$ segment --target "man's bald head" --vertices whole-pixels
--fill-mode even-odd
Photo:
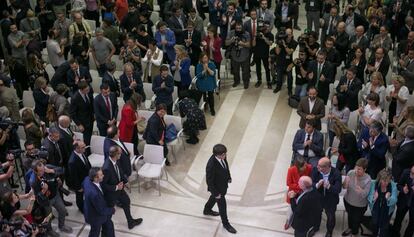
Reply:
[[[302,190],[309,189],[311,186],[312,188],[312,179],[308,176],[302,176],[301,178],[300,176],[299,182],[298,180],[299,185]]]
[[[58,122],[60,126],[64,128],[68,128],[70,126],[71,120],[69,116],[65,115],[61,115],[58,119]]]
[[[329,167],[331,166],[331,162],[329,158],[325,157],[322,157],[318,162],[318,166],[325,167]]]

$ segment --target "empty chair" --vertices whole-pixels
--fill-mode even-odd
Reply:
[[[104,153],[103,148],[105,137],[100,136],[92,135],[90,145],[91,155],[88,156],[88,158],[90,162],[92,167],[102,167],[102,166],[104,162]]]
[[[152,99],[154,97],[154,93],[152,89],[152,84],[150,83],[144,82],[143,85],[143,89],[146,96],[146,101],[143,102],[145,106],[146,109],[150,109],[152,105],[153,102]]]
[[[138,171],[138,189],[140,193],[140,184],[139,179],[140,177],[150,179],[158,179],[158,185],[159,195],[161,195],[161,190],[160,181],[164,170],[167,181],[168,179],[168,175],[165,169],[165,165],[166,159],[163,155],[163,146],[146,144],[144,148],[143,157],[144,164]]]
[[[96,28],[96,22],[97,21],[93,20],[84,19],[89,25],[92,32],[94,32]]]
[[[26,107],[34,108],[35,104],[34,98],[33,95],[33,91],[23,91],[23,97],[22,95],[23,102],[23,106]]]

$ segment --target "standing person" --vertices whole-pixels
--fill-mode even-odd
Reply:
[[[123,94],[123,98],[126,103],[132,95],[132,94],[137,93],[141,95],[143,101],[145,101],[145,94],[143,88],[143,84],[141,78],[141,76],[134,70],[134,66],[130,63],[126,63],[123,68],[124,68],[124,72],[120,77],[121,90]]]
[[[347,125],[349,120],[350,112],[349,108],[346,106],[345,101],[343,97],[339,97],[335,94],[332,98],[331,103],[331,108],[330,106],[329,112],[327,116],[328,122],[328,127],[329,145],[331,148],[335,135],[337,135],[335,130],[334,127],[335,121],[339,120],[340,121],[345,125]]]
[[[339,193],[341,192],[342,180],[340,172],[336,168],[332,168],[330,158],[324,157],[319,160],[317,167],[314,167],[312,173],[312,178],[314,187],[318,190],[321,195],[321,199],[322,207],[327,217],[326,225],[327,231],[324,237],[332,237],[332,233],[334,229],[336,220],[335,215],[336,209],[339,202]],[[318,223],[315,229],[319,231],[320,222]]]
[[[117,99],[115,94],[111,93],[109,85],[106,83],[102,83],[100,87],[101,93],[94,98],[94,109],[95,117],[100,136],[106,136],[106,131],[109,126],[116,125],[116,123],[118,112],[118,108]]]
[[[230,224],[227,217],[227,206],[225,196],[227,192],[228,184],[232,182],[229,166],[226,158],[227,148],[222,144],[216,144],[213,148],[213,154],[210,158],[207,164],[206,169],[206,179],[208,190],[211,194],[207,202],[204,207],[203,214],[206,215],[216,216],[220,215],[223,226],[227,231],[234,234],[238,231],[232,226]],[[219,212],[212,211],[212,207],[217,203],[218,208]]]
[[[64,12],[57,12],[56,15],[56,19],[53,25],[53,28],[57,30],[58,34],[57,41],[60,42],[63,40],[65,42],[64,49],[64,53],[65,59],[67,59],[70,48],[69,35],[69,27],[72,23],[70,19],[66,18]]]
[[[207,28],[207,36],[203,39],[202,44],[201,42],[204,51],[214,63],[216,67],[217,71],[217,78],[220,79],[220,65],[222,60],[222,56],[221,51],[222,41],[220,37],[219,37],[217,33],[217,28],[212,25]]]
[[[274,35],[270,31],[270,22],[264,22],[262,26],[256,34],[255,36],[252,36],[253,55],[253,59],[256,65],[257,82],[255,86],[257,88],[261,86],[262,80],[262,72],[261,68],[263,61],[263,66],[265,70],[267,85],[270,90],[271,88],[271,83],[269,65],[269,47],[273,44],[274,40]]]
[[[148,43],[148,49],[145,55],[142,59],[143,67],[143,80],[151,83],[158,74],[160,70],[160,68],[163,58],[163,51],[159,48],[157,47],[157,43],[154,39],[150,39]]]
[[[298,186],[301,190],[301,194],[299,195],[293,191],[289,191],[288,195],[293,213],[293,219],[292,226],[294,229],[294,237],[304,237],[313,236],[317,230],[313,228],[320,223],[322,211],[322,206],[320,201],[321,197],[320,193],[312,186],[312,179],[308,176],[302,176],[298,182]]]
[[[91,138],[93,129],[94,116],[93,107],[93,96],[89,93],[90,89],[86,81],[82,81],[78,83],[79,90],[73,95],[71,100],[70,111],[70,116],[78,127],[80,132],[82,132],[84,136],[84,142],[89,146]]]
[[[60,39],[59,43],[57,40],[57,30],[53,28],[49,30],[48,34],[48,38],[46,42],[46,46],[50,63],[55,70],[63,63],[65,62],[64,53],[65,55],[65,43],[66,45],[65,39]]]
[[[397,192],[398,192],[396,183],[392,181],[392,177],[391,173],[387,170],[383,168],[378,174],[377,178],[371,182],[370,193],[369,191],[368,200],[369,205],[372,215],[372,223],[373,225],[372,236],[387,237],[389,236],[389,232],[390,220],[394,212],[397,201]]]
[[[157,47],[161,49],[163,52],[164,57],[163,60],[164,63],[170,63],[174,61],[176,56],[175,55],[174,44],[175,46],[176,42],[175,36],[173,31],[167,27],[167,23],[162,21],[160,21],[157,25],[157,30],[154,37],[157,43]]]
[[[405,107],[410,96],[410,94],[408,89],[405,85],[405,79],[401,76],[394,76],[392,79],[392,85],[389,86],[386,90],[386,94],[385,98],[390,104],[389,103],[388,115],[388,119],[389,121],[393,121],[395,117],[399,117],[404,108]],[[390,135],[394,128],[390,127],[389,127],[388,131],[388,135]]]
[[[115,213],[115,208],[108,205],[105,199],[103,191],[101,184],[103,181],[104,175],[101,168],[93,167],[89,172],[88,177],[85,177],[83,184],[83,188],[85,191],[84,211],[85,221],[91,225],[91,228],[89,233],[89,237],[99,237],[102,227],[102,233],[107,237],[115,237],[114,229],[114,225],[111,219],[113,214]]]
[[[141,56],[141,51],[137,44],[135,39],[131,37],[130,36],[127,40],[127,47],[121,47],[119,58],[124,61],[122,62],[125,64],[129,62],[133,65],[135,70],[137,74],[142,75]]]
[[[187,27],[187,29],[183,32],[184,36],[184,38],[185,46],[191,60],[191,65],[196,66],[198,62],[200,56],[201,50],[201,34],[202,33],[197,30],[196,30],[193,22],[188,22]]]
[[[75,35],[79,33],[81,34],[82,38],[81,43],[86,47],[88,47],[90,38],[91,38],[92,32],[89,25],[83,18],[81,13],[74,13],[73,16],[74,21],[69,27],[69,38],[70,42],[72,42]]]
[[[307,28],[308,30],[312,31],[312,30],[316,32],[317,38],[318,38],[320,26],[320,16],[322,8],[322,0],[310,0],[306,2],[305,8],[306,12]]]
[[[335,167],[340,171],[345,167],[347,173],[355,167],[356,159],[360,157],[360,155],[357,144],[355,135],[353,133],[343,122],[336,118],[333,122],[334,123],[333,127],[335,134],[339,140],[339,144],[337,148],[332,146],[331,153],[333,154],[337,154],[339,158]]]
[[[325,115],[325,107],[322,99],[321,99],[317,97],[318,93],[317,89],[316,88],[312,86],[308,88],[308,96],[302,98],[298,106],[297,113],[301,118],[299,125],[299,127],[303,129],[307,120],[314,120],[315,122],[315,128],[320,131],[321,129],[321,120]]]
[[[96,23],[96,27],[98,27],[100,26],[99,15],[99,10],[101,6],[99,0],[84,0],[86,5],[85,15],[85,19],[94,20]]]
[[[211,61],[209,61],[207,54],[203,53],[200,58],[200,61],[196,68],[195,72],[197,79],[196,83],[197,87],[197,89],[203,93],[203,97],[204,101],[208,102],[209,108],[210,108],[210,112],[212,116],[215,116],[214,101],[214,90],[216,89],[217,85],[215,77],[216,75],[216,69],[215,64]]]
[[[351,112],[356,110],[359,108],[358,105],[358,98],[359,92],[362,88],[362,84],[359,78],[356,78],[356,75],[357,71],[356,67],[351,67],[346,70],[346,75],[342,77],[341,78],[337,87],[336,86],[336,91],[338,94],[337,96],[346,101],[346,104],[348,108],[349,108]]]
[[[371,177],[365,172],[368,165],[367,159],[361,158],[355,163],[355,169],[349,171],[343,183],[343,188],[347,190],[344,197],[344,202],[346,211],[348,215],[348,227],[344,232],[343,230],[342,236],[347,236],[351,234],[354,236],[358,235],[358,231],[360,227],[362,220],[364,214],[367,208],[368,202],[367,198],[369,193],[371,182]]]
[[[28,40],[23,32],[18,30],[16,24],[12,24],[11,26],[10,24],[10,33],[7,38],[9,44],[11,48],[11,56],[17,60],[21,63],[25,65],[26,63],[26,55],[27,57],[26,47],[28,43]]]
[[[72,92],[70,94],[72,97],[80,87],[80,82],[85,82],[89,86],[92,81],[92,77],[90,73],[88,68],[79,64],[79,62],[75,59],[73,58],[69,60],[70,67],[67,71],[66,75],[67,81],[65,84],[72,88]]]
[[[175,45],[174,47],[176,54],[176,58],[172,65],[171,66],[172,71],[174,71],[174,83],[178,88],[178,92],[185,90],[188,90],[192,80],[190,73],[191,59],[190,59],[187,51],[183,45]]]
[[[111,57],[113,56],[115,52],[115,48],[111,41],[107,38],[103,36],[103,31],[101,28],[97,28],[95,32],[95,39],[92,40],[90,44],[90,50],[92,54],[94,60],[100,77],[102,77],[107,70],[106,67],[106,63],[111,61]]]
[[[116,98],[120,96],[120,91],[118,79],[116,78],[114,74],[116,70],[116,66],[115,62],[111,61],[111,62],[106,63],[107,72],[103,75],[102,80],[102,84],[106,83],[109,86],[110,92],[114,94]]]
[[[82,183],[85,178],[88,177],[89,171],[91,169],[91,165],[88,159],[85,155],[86,146],[83,141],[76,141],[73,146],[74,146],[74,150],[70,156],[68,164],[68,178],[66,181],[68,187],[75,191],[76,199],[76,204],[80,212],[84,214],[84,199],[83,201],[85,190],[82,186]]]
[[[156,105],[161,104],[165,104],[167,107],[167,114],[172,115],[173,115],[173,103],[174,103],[172,95],[174,91],[174,81],[171,75],[169,75],[169,70],[167,66],[163,64],[160,68],[159,75],[157,75],[154,79],[152,83],[152,89],[155,95],[156,95],[155,102]]]
[[[33,97],[35,102],[35,106],[34,110],[35,114],[39,116],[40,120],[48,124],[47,118],[46,117],[47,111],[50,95],[49,89],[47,86],[47,82],[45,78],[41,77],[40,77],[36,79],[35,84],[35,88],[33,91]]]
[[[109,158],[105,160],[102,170],[104,175],[103,179],[101,183],[105,198],[108,202],[108,206],[113,208],[116,202],[121,203],[123,209],[127,220],[128,229],[132,229],[136,226],[142,223],[143,219],[142,218],[134,219],[131,214],[130,207],[130,199],[128,195],[125,190],[125,188],[129,188],[128,179],[125,175],[122,169],[118,164],[121,154],[121,149],[117,146],[112,146],[109,151]]]

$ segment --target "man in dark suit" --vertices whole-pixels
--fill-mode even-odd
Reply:
[[[369,41],[365,34],[365,29],[363,26],[359,26],[355,28],[355,35],[349,37],[349,58],[353,57],[354,55],[355,49],[358,45],[362,50],[364,53],[366,49],[369,48]]]
[[[394,180],[399,180],[402,172],[403,170],[408,169],[414,165],[414,161],[413,157],[414,151],[414,127],[412,126],[408,126],[405,130],[405,138],[398,146],[396,151],[393,155],[392,164],[392,172]]]
[[[345,26],[346,26],[344,22],[339,22],[337,26],[336,31],[332,36],[335,40],[335,42],[334,44],[336,49],[337,49],[340,54],[341,61],[345,61],[346,62],[348,52],[349,38],[349,37],[345,30]]]
[[[73,96],[71,101],[70,110],[70,116],[83,134],[84,142],[88,145],[90,144],[93,128],[94,117],[93,98],[91,94],[90,95],[90,90],[89,86],[86,81],[81,81],[78,85],[78,90]]]
[[[116,125],[111,125],[107,130],[107,136],[104,141],[103,152],[104,150],[104,156],[105,160],[109,158],[109,152],[111,147],[113,146],[117,146],[122,149],[121,150],[121,156],[119,161],[118,162],[119,165],[122,169],[125,175],[128,177],[131,175],[132,171],[131,163],[130,159],[131,155],[130,153],[123,142],[119,140],[119,131]]]
[[[407,212],[409,212],[409,222],[405,231],[404,237],[412,237],[414,233],[414,173],[414,165],[409,168],[405,169],[402,173],[401,177],[398,181],[398,185],[397,185],[399,192],[397,204],[397,209],[396,216],[394,220],[394,223],[392,228],[394,236],[400,236],[401,226],[403,220]]]
[[[68,166],[68,176],[67,183],[68,187],[75,191],[76,197],[76,204],[79,210],[84,214],[84,199],[83,201],[84,190],[82,187],[82,183],[85,178],[88,177],[89,171],[91,169],[91,165],[88,159],[85,155],[85,150],[86,146],[83,141],[77,141],[74,145],[74,150],[71,155],[69,159]]]
[[[309,63],[308,70],[308,75],[309,85],[315,86],[318,90],[319,97],[323,100],[326,106],[328,99],[330,91],[329,90],[329,85],[334,82],[335,78],[334,77],[335,73],[334,72],[335,68],[333,68],[331,63],[326,60],[327,55],[325,50],[320,50],[317,55],[317,59]]]
[[[201,47],[200,49],[201,43],[201,33],[193,28],[195,27],[193,22],[189,21],[187,25],[187,29],[183,32],[184,40],[187,51],[191,60],[191,64],[195,67],[198,63],[201,52]]]
[[[323,134],[314,128],[314,120],[306,120],[306,124],[304,129],[301,129],[296,132],[292,146],[293,151],[295,154],[299,154],[304,157],[304,159],[314,167],[317,165],[319,159],[324,155],[323,144],[324,139],[323,138]]]
[[[335,226],[335,214],[337,206],[339,202],[339,193],[341,192],[342,184],[342,180],[340,172],[335,168],[331,167],[331,162],[328,157],[324,157],[319,160],[317,167],[314,167],[312,171],[312,177],[313,185],[317,191],[318,190],[321,195],[321,199],[322,207],[327,217],[326,225],[327,231],[324,237],[332,237],[332,233]],[[319,230],[320,222],[315,228],[316,231]]]
[[[231,226],[228,220],[227,215],[227,206],[225,196],[227,192],[228,184],[232,182],[229,166],[226,157],[227,148],[222,144],[218,144],[213,147],[213,154],[210,158],[207,164],[206,169],[206,179],[208,190],[211,194],[206,204],[205,203],[203,214],[206,215],[216,216],[220,215],[222,223],[224,228],[231,233],[237,233],[236,229]],[[211,210],[216,202],[218,207],[219,213]]]
[[[399,43],[398,48],[398,58],[402,58],[407,55],[408,55],[409,51],[410,48],[414,47],[414,31],[410,31],[412,32],[409,32],[406,40],[403,40]]]
[[[69,61],[70,67],[70,68],[67,72],[67,76],[66,74],[67,80],[67,85],[72,88],[72,92],[74,95],[79,88],[79,83],[83,81],[86,81],[88,85],[92,82],[92,78],[89,72],[88,68],[84,67],[85,66],[80,66],[76,59],[72,59]]]
[[[171,12],[172,10],[172,16],[167,20],[168,26],[174,33],[175,35],[176,40],[176,44],[184,44],[184,40],[186,37],[183,32],[186,29],[187,21],[180,8],[176,6],[173,6]]]
[[[106,237],[115,237],[114,229],[114,225],[111,219],[113,214],[115,213],[115,208],[109,206],[106,202],[101,184],[100,184],[103,180],[104,176],[101,168],[94,167],[89,171],[88,176],[84,178],[83,185],[83,189],[85,190],[84,213],[85,221],[90,224],[91,228],[89,233],[89,237],[99,237],[102,229],[102,234]]]
[[[108,127],[114,125],[116,125],[116,121],[118,113],[118,108],[117,99],[114,94],[110,92],[109,84],[103,83],[100,87],[101,93],[94,98],[94,107],[95,117],[100,136],[106,136]]]
[[[67,73],[70,68],[71,68],[69,62],[65,61],[67,62],[62,63],[56,70],[55,68],[55,72],[53,76],[50,80],[50,84],[55,91],[58,84],[63,84],[67,85]]]
[[[302,192],[295,198],[296,194],[294,191],[290,191],[288,195],[291,201],[290,203],[293,213],[293,217],[292,226],[294,230],[294,237],[303,237],[312,236],[315,232],[314,227],[319,225],[321,219],[322,211],[322,205],[320,201],[321,197],[319,192],[313,188],[312,183],[312,179],[307,176],[302,176],[299,180],[298,184]]]
[[[109,151],[109,158],[105,160],[104,164],[102,168],[104,175],[103,181],[101,183],[105,198],[107,200],[109,207],[114,207],[115,203],[119,202],[123,209],[127,220],[128,228],[131,229],[138,225],[142,223],[142,218],[134,219],[133,218],[130,211],[130,199],[128,195],[125,190],[125,188],[129,188],[128,180],[122,169],[118,164],[118,160],[120,159],[121,155],[121,149],[117,146],[112,146]]]
[[[414,48],[410,48],[408,51],[408,55],[400,59],[399,60],[399,64],[400,68],[399,73],[405,79],[406,85],[411,95],[414,90]]]
[[[346,72],[346,75],[342,76],[336,89],[337,94],[338,96],[343,98],[347,105],[350,110],[350,111],[354,111],[358,109],[359,107],[358,100],[358,96],[359,92],[362,88],[362,84],[359,78],[356,78],[356,69],[353,65],[352,67],[348,68]]]
[[[284,0],[279,2],[276,6],[274,14],[275,16],[275,20],[274,24],[278,30],[280,27],[284,27],[285,29],[290,28],[292,28],[292,21],[295,13],[293,4],[288,1],[290,0]]]
[[[338,15],[338,10],[336,7],[332,7],[330,10],[330,14],[328,15],[323,17],[322,31],[321,38],[321,43],[324,44],[327,37],[333,36],[336,32],[337,23],[340,21],[340,17]]]
[[[74,134],[70,127],[71,120],[69,116],[65,115],[61,115],[58,119],[58,123],[57,128],[59,130],[60,134],[60,138],[59,140],[62,145],[63,153],[63,164],[65,168],[66,166],[70,155],[73,150],[73,142],[74,142],[73,138]]]
[[[309,87],[308,90],[308,96],[301,99],[298,106],[297,111],[298,114],[301,118],[299,125],[300,128],[305,128],[305,122],[308,120],[314,120],[315,122],[315,128],[320,131],[321,129],[321,120],[325,115],[325,107],[324,103],[321,99],[317,97],[318,93],[317,89],[314,87]]]
[[[47,164],[54,165],[52,166],[62,167],[63,165],[63,156],[64,152],[63,145],[60,141],[60,133],[58,129],[54,127],[50,127],[48,133],[49,133],[48,137],[44,139],[42,143],[42,147],[48,151]]]
[[[366,73],[370,75],[375,71],[377,71],[381,73],[383,78],[386,78],[386,76],[389,70],[390,66],[390,61],[389,57],[385,51],[385,49],[381,47],[378,47],[375,52],[375,56],[371,56],[371,57],[368,62],[367,66]]]
[[[376,179],[377,175],[380,171],[386,167],[386,159],[385,155],[389,147],[389,142],[388,137],[383,131],[383,127],[381,123],[377,121],[373,121],[371,125],[367,128],[363,129],[360,137],[358,141],[358,147],[361,153],[364,158],[368,159],[368,165],[367,172],[371,177],[372,179]]]
[[[235,3],[233,2],[229,2],[227,6],[227,11],[223,14],[221,19],[220,20],[220,37],[222,38],[222,42],[225,42],[226,39],[231,30],[234,30],[237,22],[242,20],[242,15],[243,13],[237,8]],[[215,1],[210,1],[213,2]]]
[[[114,73],[116,69],[116,65],[115,62],[107,62],[106,65],[107,70],[105,74],[103,75],[102,79],[102,83],[107,83],[112,93],[114,93],[116,97],[119,97],[120,95],[120,89],[118,80],[115,78]]]
[[[121,75],[120,80],[121,86],[121,90],[123,94],[123,98],[125,102],[129,99],[134,91],[142,96],[142,101],[145,101],[145,94],[143,88],[143,83],[139,74],[134,71],[134,66],[130,63],[126,63],[124,66],[124,73]]]

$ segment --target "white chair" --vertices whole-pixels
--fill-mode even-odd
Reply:
[[[117,98],[118,110],[117,121],[120,121],[121,119],[122,109],[125,103],[123,99],[124,98],[119,97]]]
[[[49,77],[50,80],[53,76],[55,72],[55,70],[51,64],[47,64],[45,68],[45,70],[47,73]]]
[[[168,175],[165,169],[165,164],[166,160],[163,154],[163,146],[146,144],[144,148],[143,159],[145,164],[137,171],[138,177],[138,189],[140,193],[140,184],[139,179],[140,177],[150,179],[158,179],[158,183],[159,197],[161,194],[161,190],[160,181],[164,171],[168,181]]]
[[[146,96],[145,105],[145,109],[151,109],[152,105],[152,98],[154,97],[154,93],[152,89],[152,83],[143,82],[143,89]]]
[[[150,20],[154,23],[157,23],[155,22],[159,21],[160,17],[159,19],[159,13],[155,11],[153,11],[150,16]]]
[[[104,162],[104,153],[103,148],[105,137],[100,136],[92,135],[90,145],[91,154],[88,158],[90,162],[92,167],[102,167],[102,166]]]
[[[93,20],[84,19],[89,25],[92,32],[94,32],[96,28],[96,22],[97,21]]]
[[[153,115],[154,111],[144,110],[138,110],[138,115],[141,117],[145,118],[145,121],[148,121],[151,116]],[[143,134],[138,134],[138,139],[142,141],[144,140],[143,138]]]
[[[83,135],[83,133],[79,132],[74,132],[74,140],[78,140],[83,141],[84,140]]]
[[[177,150],[179,147],[181,145],[185,151],[185,142],[183,142],[184,135],[182,125],[182,118],[178,116],[166,115],[164,117],[165,122],[167,125],[174,124],[178,132],[177,133],[177,138],[172,141],[168,142],[167,145],[171,151],[171,155],[172,155],[175,161],[177,160],[176,155]]]
[[[23,101],[23,106],[26,107],[34,108],[35,106],[35,102],[33,96],[33,91],[23,91],[23,97],[22,95]]]
[[[119,55],[113,55],[111,59],[111,61],[115,62],[116,67],[116,71],[123,71],[123,64],[124,66],[123,60],[122,62],[119,58]]]

